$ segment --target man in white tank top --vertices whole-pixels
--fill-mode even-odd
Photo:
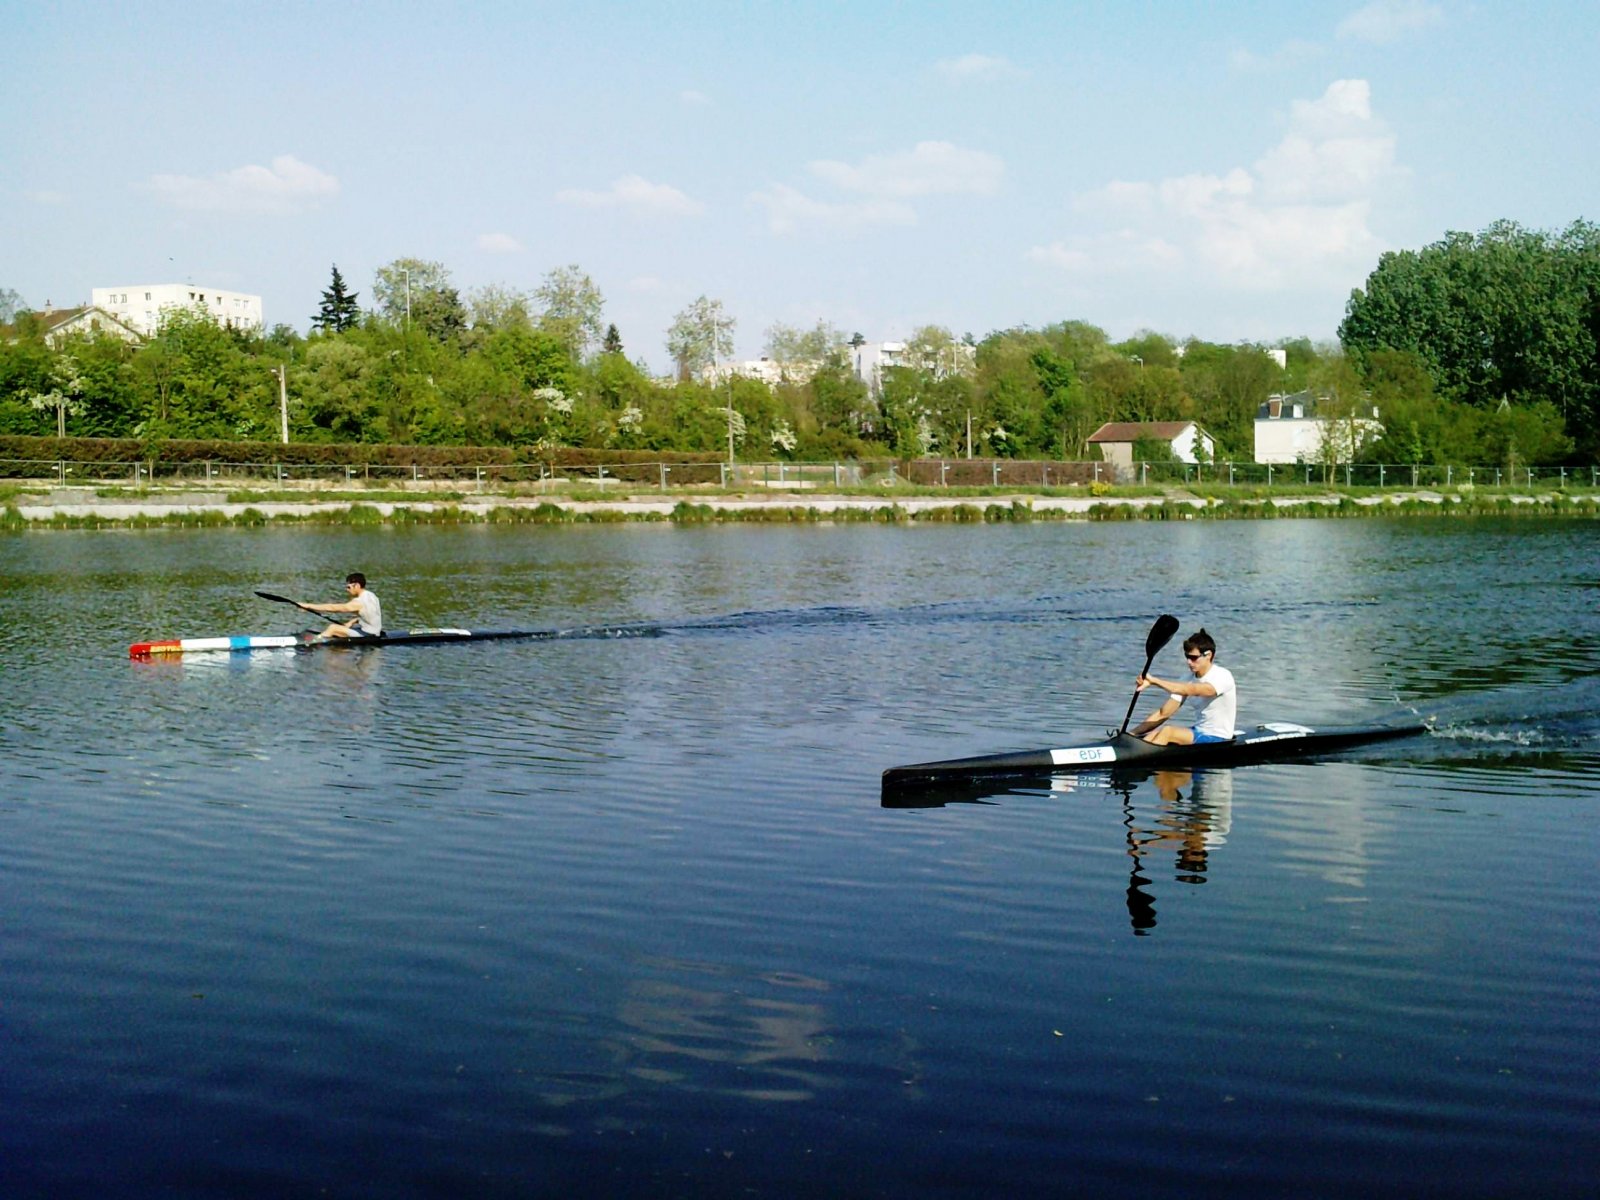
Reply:
[[[331,624],[319,636],[353,638],[381,636],[383,629],[381,605],[376,594],[366,589],[366,578],[359,572],[353,572],[347,576],[346,586],[349,599],[340,603],[310,604],[302,606],[320,613],[356,613],[355,619],[345,624]]]
[[[1184,641],[1183,648],[1188,665],[1194,676],[1193,681],[1174,681],[1143,674],[1136,679],[1137,692],[1153,685],[1170,693],[1162,706],[1130,732],[1156,745],[1183,744],[1229,741],[1235,736],[1237,697],[1235,682],[1231,672],[1215,663],[1216,644],[1203,627]],[[1170,718],[1191,698],[1198,702],[1199,711],[1193,728],[1167,724]]]

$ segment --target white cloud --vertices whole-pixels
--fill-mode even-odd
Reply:
[[[44,206],[55,207],[63,206],[69,203],[70,199],[67,193],[61,191],[45,189],[25,192],[25,197],[34,203]]]
[[[692,106],[707,106],[711,104],[711,99],[707,94],[695,89],[684,89],[679,94],[679,98],[682,103]]]
[[[1108,233],[1057,241],[1048,245],[1032,247],[1026,254],[1030,260],[1042,262],[1074,274],[1136,273],[1142,271],[1169,269],[1180,263],[1183,257],[1180,249],[1160,237],[1142,235],[1126,228]]]
[[[1073,208],[1089,227],[1063,239],[1031,248],[1027,256],[1084,280],[1140,270],[1162,270],[1167,284],[1258,291],[1305,285],[1351,285],[1360,278],[1384,247],[1369,227],[1373,201],[1402,173],[1396,165],[1395,138],[1372,112],[1370,90],[1365,80],[1337,80],[1319,98],[1294,102],[1286,134],[1249,168],[1171,177],[1154,182],[1116,181],[1075,198]]]
[[[659,277],[652,275],[642,275],[630,279],[625,286],[628,291],[643,294],[655,293],[663,290],[665,284]]]
[[[163,202],[184,210],[236,214],[287,215],[304,211],[340,194],[338,179],[288,154],[273,158],[270,167],[248,165],[208,177],[156,174],[143,186]]]
[[[679,217],[697,216],[705,211],[705,206],[671,185],[652,183],[637,175],[631,174],[615,180],[608,190],[563,189],[556,194],[557,201],[582,207],[623,209],[637,214]]]
[[[971,53],[957,58],[942,60],[936,64],[936,70],[946,79],[954,83],[992,83],[1025,76],[1026,72],[1005,58],[975,53]]]
[[[1391,44],[1405,37],[1444,22],[1444,13],[1439,5],[1421,0],[1376,0],[1343,19],[1337,28],[1337,37],[1382,45]]]
[[[1302,39],[1291,39],[1274,50],[1263,53],[1258,53],[1247,48],[1236,48],[1229,56],[1230,66],[1236,70],[1246,72],[1258,72],[1301,67],[1323,54],[1322,45]]]
[[[1370,90],[1366,80],[1341,80],[1333,83],[1319,100],[1294,103],[1289,131],[1281,142],[1254,164],[1265,197],[1272,201],[1301,202],[1322,200],[1333,202],[1362,197],[1395,173],[1396,140],[1386,127],[1372,116]]]
[[[842,231],[852,231],[868,227],[890,225],[915,225],[917,217],[913,208],[901,201],[889,199],[872,199],[856,202],[834,203],[814,199],[787,185],[773,184],[766,190],[753,193],[750,198],[767,209],[769,230],[778,234],[792,234],[804,227],[819,227]]]
[[[812,173],[841,189],[879,197],[911,197],[941,194],[995,194],[1005,171],[1003,161],[995,155],[941,141],[923,141],[910,151],[894,154],[869,156],[856,165],[833,161],[814,161],[809,165]]]
[[[485,233],[478,237],[476,243],[479,249],[492,253],[507,254],[514,254],[522,252],[525,248],[516,238],[504,233]]]

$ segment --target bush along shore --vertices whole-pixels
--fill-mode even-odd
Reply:
[[[880,495],[808,493],[803,496],[717,494],[678,499],[656,495],[524,499],[439,497],[425,501],[330,494],[289,499],[217,494],[119,495],[114,490],[77,496],[0,494],[0,532],[113,528],[232,527],[296,524],[337,526],[450,524],[559,525],[646,522],[688,526],[731,523],[786,524],[861,523],[996,523],[1046,521],[1144,521],[1376,517],[1383,516],[1600,518],[1600,496],[1593,492],[1521,494],[1468,490],[1452,493],[1266,495],[1222,490],[1223,494],[1043,495],[941,495],[933,490],[886,499]]]

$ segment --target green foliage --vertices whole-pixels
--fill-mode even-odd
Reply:
[[[1455,232],[1421,250],[1386,253],[1361,289],[1352,293],[1339,334],[1346,348],[1365,368],[1383,351],[1405,351],[1423,365],[1442,399],[1480,409],[1498,409],[1502,403],[1530,411],[1543,402],[1576,431],[1583,453],[1592,456],[1600,444],[1600,226],[1577,221],[1559,236],[1527,230],[1503,220],[1477,235]],[[1546,448],[1559,444],[1561,438],[1522,432]],[[1490,442],[1502,435],[1485,433]]]

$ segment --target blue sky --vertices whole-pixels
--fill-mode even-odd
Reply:
[[[1374,3],[584,4],[0,3],[5,45],[0,132],[0,281],[35,307],[85,302],[93,286],[191,281],[262,294],[268,322],[306,328],[335,261],[366,302],[375,268],[402,255],[444,262],[463,294],[491,283],[532,290],[549,270],[575,262],[595,279],[631,356],[665,368],[664,334],[675,312],[705,293],[736,317],[738,356],[759,355],[770,325],[826,322],[877,341],[933,323],[965,334],[1079,318],[1122,338],[1142,329],[1220,341],[1333,338],[1347,298],[1387,248],[1411,248],[1506,217],[1539,230],[1600,218],[1600,16],[1593,4],[1383,0]]]

